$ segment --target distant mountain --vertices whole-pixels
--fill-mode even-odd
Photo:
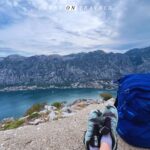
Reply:
[[[44,56],[46,55],[35,56],[29,57],[25,57],[17,55],[12,55],[4,58],[0,58],[0,86],[3,87],[9,86],[28,85],[47,86],[51,85],[55,85],[60,86],[69,85],[73,83],[84,83],[93,82],[101,80],[108,80],[117,79],[122,76],[127,74],[134,73],[146,73],[150,72],[150,47],[139,49],[133,49],[123,54],[119,53],[106,53],[100,50],[92,52],[86,53],[73,54],[64,56],[56,55]]]

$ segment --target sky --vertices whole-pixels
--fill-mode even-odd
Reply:
[[[42,54],[47,55],[55,54],[66,55],[72,53],[86,52],[98,50],[103,50],[106,52],[124,52],[130,49],[150,46],[150,0],[0,0],[0,57],[16,54],[25,56],[38,55]]]

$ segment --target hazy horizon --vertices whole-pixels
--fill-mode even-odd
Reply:
[[[43,54],[31,55],[27,55],[29,56],[19,54],[15,53],[17,54],[13,54],[2,56],[0,56],[1,58],[11,56],[18,56],[16,55],[26,57],[39,56],[43,56],[41,55],[46,56],[65,56],[78,54],[82,53],[86,53],[99,51],[103,51],[105,53],[119,53],[123,54],[131,50],[137,49],[141,49],[139,48],[133,48],[125,51],[115,52],[112,51],[108,52],[107,52],[103,50],[96,50],[85,52],[80,52],[67,54],[62,55],[64,54]],[[141,47],[144,48],[149,48],[150,46],[146,46],[148,47]]]

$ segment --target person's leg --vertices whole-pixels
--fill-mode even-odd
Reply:
[[[111,130],[111,118],[110,117],[106,117],[104,122],[104,126],[101,130],[102,138],[101,136],[100,146],[100,150],[112,150],[112,138],[110,134]]]
[[[110,135],[110,133],[106,135],[103,135],[101,139],[101,143],[100,150],[112,150],[112,139]]]
[[[106,143],[102,143],[100,149],[98,150],[111,150],[108,144]]]

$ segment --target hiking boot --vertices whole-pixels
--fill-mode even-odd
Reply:
[[[118,121],[118,113],[116,107],[111,105],[107,105],[109,106],[106,106],[105,111],[103,113],[103,119],[105,120],[104,127],[102,128],[101,130],[101,134],[104,134],[110,132],[110,133],[112,140],[112,150],[116,150],[117,148],[117,134],[116,130]],[[107,128],[107,130],[105,129],[105,133],[104,130],[103,128],[106,127],[104,128]]]
[[[91,146],[95,148],[100,148],[100,144],[102,135],[106,135],[106,134],[110,133],[112,140],[112,144],[113,150],[116,150],[117,148],[116,128],[118,120],[118,114],[116,108],[113,106],[107,105],[103,113],[99,110],[93,110],[89,115],[88,121],[88,125],[87,130],[84,135],[84,139],[83,141],[86,147],[86,150],[89,150],[90,145]]]
[[[88,122],[87,130],[84,135],[84,139],[83,141],[85,145],[87,150],[89,150],[89,145],[93,146],[94,147],[100,147],[100,140],[99,131],[102,126],[102,112],[99,110],[95,110],[91,111],[89,115]]]

